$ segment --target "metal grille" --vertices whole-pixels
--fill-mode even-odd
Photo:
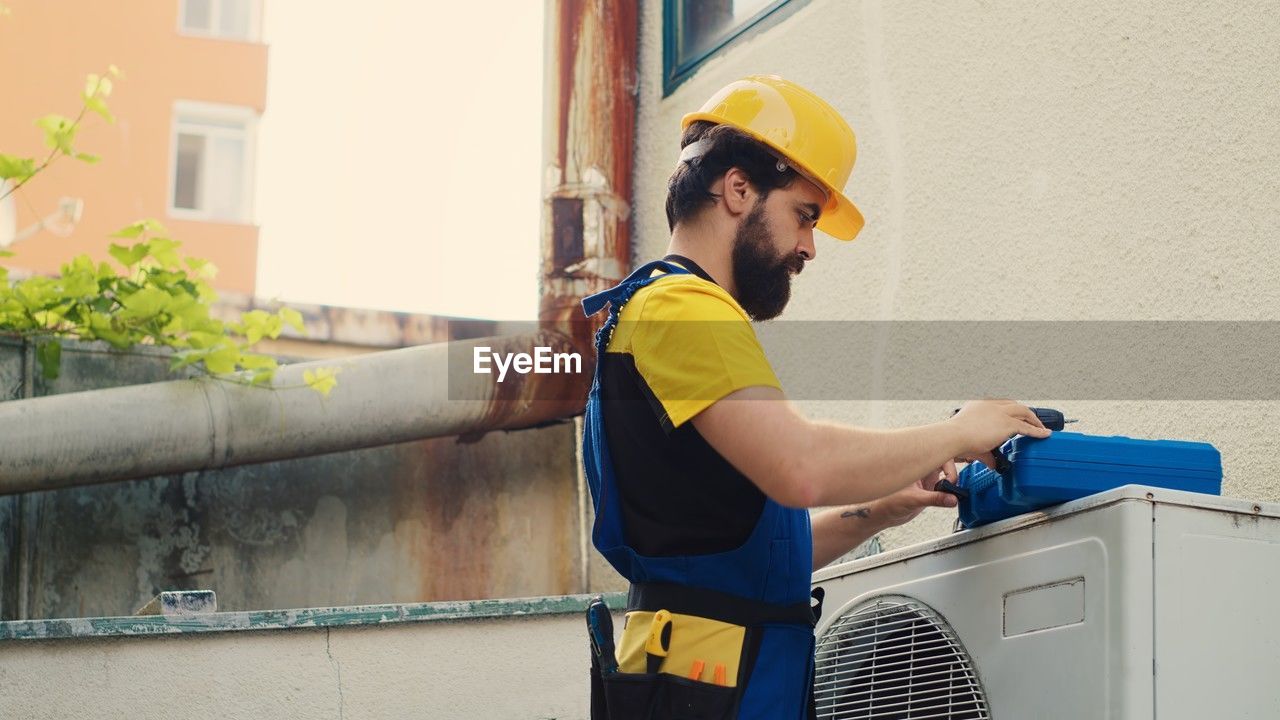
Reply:
[[[945,621],[932,610],[914,600],[898,596],[881,596],[842,616],[822,636],[817,643],[815,694],[819,718],[838,720],[876,719],[883,720],[990,720],[986,699],[969,657]]]

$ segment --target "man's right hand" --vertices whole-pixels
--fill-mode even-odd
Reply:
[[[1004,399],[987,399],[967,402],[948,421],[956,426],[960,431],[965,450],[956,460],[981,462],[989,467],[995,467],[995,459],[991,452],[1017,433],[1038,438],[1048,437],[1051,433],[1030,408],[1015,401]]]

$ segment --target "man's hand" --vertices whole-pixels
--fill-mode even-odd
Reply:
[[[817,570],[843,555],[882,530],[906,523],[913,519],[926,507],[955,507],[958,501],[954,495],[931,490],[935,483],[946,474],[942,469],[930,473],[912,485],[867,504],[840,507],[817,514],[813,519],[813,569]]]
[[[995,460],[991,451],[999,447],[1012,436],[1020,434],[1038,438],[1048,437],[1051,433],[1030,408],[1015,401],[1002,399],[968,401],[948,422],[960,429],[965,451],[955,459],[967,461],[979,461],[990,467],[995,467]]]
[[[868,509],[871,515],[876,516],[883,529],[904,524],[918,516],[923,509],[929,507],[955,508],[959,499],[953,494],[933,490],[934,485],[944,476],[942,472],[935,471],[925,476],[915,483],[890,495],[870,503]]]

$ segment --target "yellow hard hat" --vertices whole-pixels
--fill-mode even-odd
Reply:
[[[774,149],[799,172],[817,184],[826,192],[828,199],[817,224],[818,229],[840,240],[852,240],[864,226],[863,215],[842,192],[856,160],[856,139],[853,131],[836,110],[819,97],[796,84],[776,76],[754,75],[731,83],[712,96],[699,111],[685,115],[682,120],[682,129],[699,120],[733,126]]]

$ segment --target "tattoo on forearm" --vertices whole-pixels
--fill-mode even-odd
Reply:
[[[871,513],[870,509],[865,507],[843,512],[840,518],[850,518],[852,517],[865,518],[869,517]]]

